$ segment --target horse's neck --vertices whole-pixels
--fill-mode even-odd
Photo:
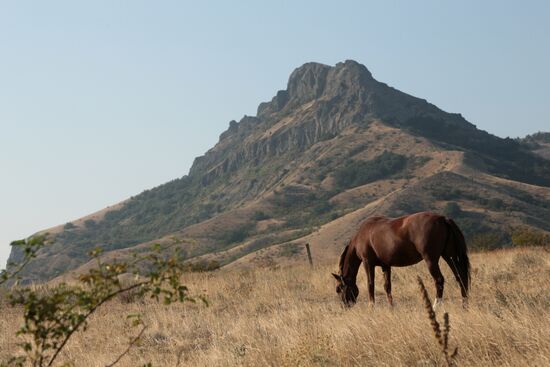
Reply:
[[[352,280],[355,283],[357,275],[361,262],[360,258],[356,254],[355,250],[351,244],[348,248],[344,259],[342,271],[342,276],[346,279]]]

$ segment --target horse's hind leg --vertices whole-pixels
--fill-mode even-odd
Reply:
[[[434,303],[434,309],[442,303],[443,292],[444,288],[444,278],[439,267],[437,260],[433,260],[425,259],[429,271],[434,280],[436,289],[436,299]]]
[[[465,286],[460,277],[460,275],[457,268],[457,265],[452,258],[452,257],[444,255],[443,257],[445,261],[448,265],[452,271],[455,278],[460,287],[461,293],[463,300],[463,306],[465,306],[466,308],[467,302],[467,292]]]
[[[391,292],[391,267],[389,266],[382,266],[382,268],[384,275],[384,286],[387,297],[388,302],[392,307],[393,305],[393,300]]]

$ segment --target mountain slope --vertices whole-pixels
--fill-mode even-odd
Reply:
[[[102,216],[69,224],[56,231],[56,243],[43,251],[23,275],[28,280],[40,280],[52,278],[86,263],[87,251],[101,245],[112,256],[122,256],[153,241],[167,241],[170,237],[191,238],[197,241],[184,247],[194,261],[215,259],[223,264],[232,262],[264,248],[274,262],[278,257],[291,258],[300,251],[296,243],[315,242],[315,249],[329,256],[354,229],[358,221],[373,213],[395,215],[421,210],[442,210],[449,201],[457,201],[463,209],[458,213],[469,238],[492,229],[525,223],[547,231],[550,217],[550,162],[536,155],[521,142],[496,137],[478,129],[459,115],[446,113],[424,100],[408,95],[375,80],[365,67],[353,61],[346,61],[333,67],[316,63],[305,64],[291,74],[286,90],[279,91],[271,101],[259,105],[257,116],[245,116],[239,122],[231,121],[228,130],[221,134],[218,144],[201,157],[197,157],[188,175],[142,193],[106,211]],[[16,260],[20,254],[12,253],[11,260]]]
[[[534,153],[546,159],[550,159],[550,132],[540,132],[530,135],[529,135],[522,139],[520,139],[520,143],[521,143]]]

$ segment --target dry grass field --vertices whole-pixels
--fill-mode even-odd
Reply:
[[[121,297],[109,303],[93,318],[89,329],[71,341],[59,364],[68,362],[75,366],[104,366],[126,347],[127,341],[139,331],[130,327],[124,315],[141,312],[148,327],[140,343],[119,364],[134,367],[151,361],[154,366],[374,366],[436,366],[444,363],[420,297],[416,280],[417,274],[423,278],[432,297],[434,292],[433,284],[423,263],[413,267],[394,269],[393,276],[394,309],[389,308],[383,294],[381,271],[377,270],[377,304],[371,308],[366,302],[366,277],[362,271],[359,276],[360,302],[351,309],[342,309],[336,296],[330,271],[336,270],[336,258],[333,264],[319,264],[312,270],[306,265],[287,268],[269,268],[241,271],[236,270],[189,274],[186,282],[193,293],[207,295],[210,305],[188,303],[165,306],[148,301],[137,302],[128,297]],[[550,251],[542,249],[513,249],[472,255],[472,288],[469,311],[462,310],[458,288],[447,267],[443,266],[446,280],[444,309],[450,313],[451,330],[449,343],[452,348],[458,346],[457,364],[461,366],[550,366]],[[21,322],[20,310],[10,308],[0,303],[0,361],[16,350],[17,339],[14,335]]]

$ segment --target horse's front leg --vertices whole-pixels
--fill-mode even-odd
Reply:
[[[363,263],[367,274],[368,282],[369,301],[373,306],[375,302],[374,289],[375,291],[375,268],[372,261],[368,261],[366,259]]]
[[[384,286],[387,297],[388,302],[390,306],[393,306],[393,301],[391,289],[391,267],[389,266],[383,266],[382,268],[384,275]]]

